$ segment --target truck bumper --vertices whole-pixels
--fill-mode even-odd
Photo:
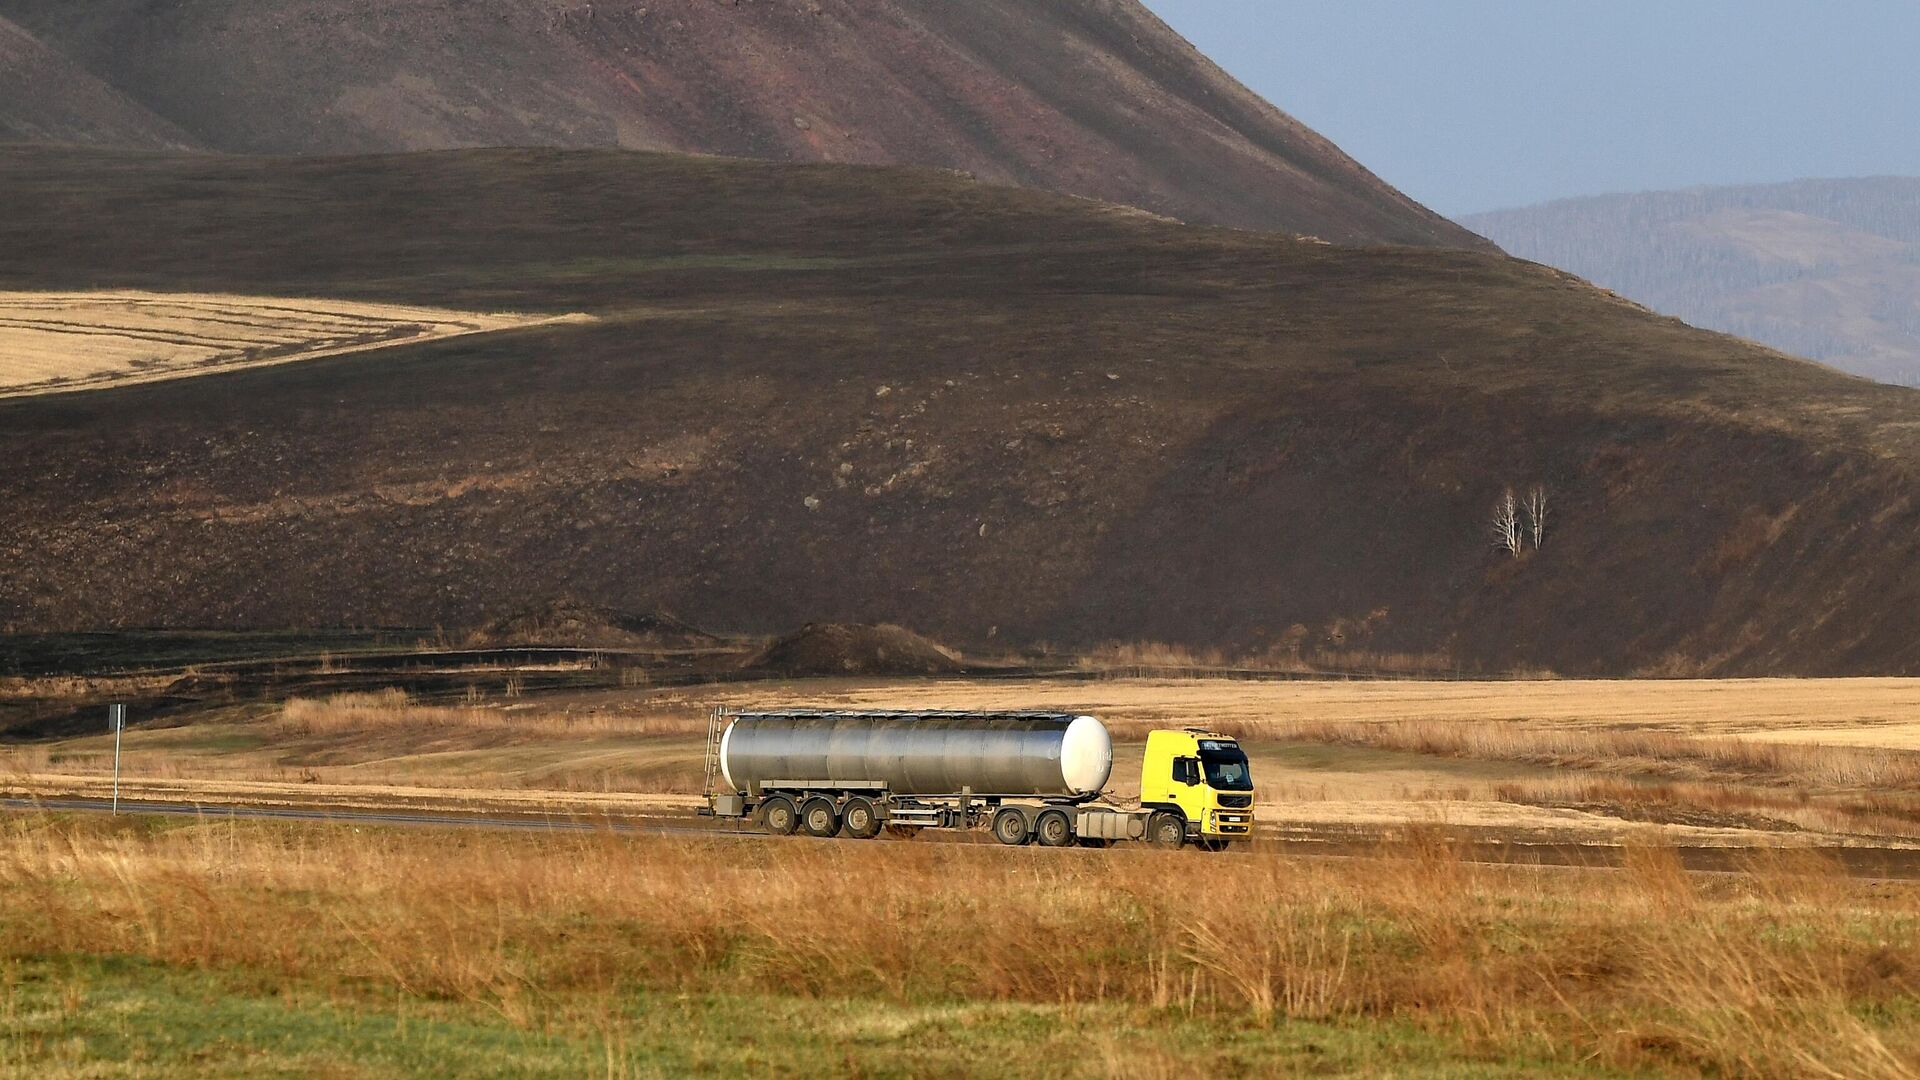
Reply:
[[[1223,836],[1250,836],[1253,819],[1252,808],[1239,809],[1209,811],[1205,820],[1203,830],[1204,834]]]

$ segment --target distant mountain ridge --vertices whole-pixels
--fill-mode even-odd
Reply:
[[[647,149],[767,159],[949,167],[987,180],[1129,204],[1197,223],[1314,235],[1333,242],[1490,248],[1485,241],[1398,193],[1317,134],[1234,81],[1134,0],[550,0],[87,0],[0,0],[0,14],[207,150],[248,154],[311,155],[502,146]],[[49,141],[146,148],[156,136],[103,123],[100,131],[55,131]]]
[[[1648,306],[1707,328],[1729,332],[1881,381],[1920,386],[1920,178],[1880,177],[1599,196],[1466,217],[1463,221],[1516,255],[1568,270]]]
[[[192,137],[105,84],[15,24],[0,17],[0,143],[74,143],[137,149],[185,149],[193,146]]]

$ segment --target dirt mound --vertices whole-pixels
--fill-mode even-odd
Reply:
[[[878,675],[926,675],[955,673],[963,669],[957,654],[927,638],[897,625],[810,623],[793,633],[777,639],[744,666],[791,676]]]
[[[474,632],[475,642],[489,645],[524,644],[586,648],[676,650],[714,647],[721,640],[663,611],[631,613],[588,605],[574,600],[559,600],[540,608],[497,619]]]
[[[1398,193],[1312,130],[1237,83],[1135,0],[761,0],[749,4],[691,0],[262,0],[172,0],[0,0],[0,12],[215,150],[248,154],[303,155],[507,146],[664,150],[798,162],[919,165],[963,170],[982,179],[1118,202],[1197,222],[1311,234],[1336,242],[1488,247],[1483,240]]]

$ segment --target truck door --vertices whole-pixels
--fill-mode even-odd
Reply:
[[[1172,770],[1172,795],[1174,801],[1190,821],[1202,821],[1211,803],[1208,790],[1205,786],[1199,757],[1182,756],[1173,759]]]

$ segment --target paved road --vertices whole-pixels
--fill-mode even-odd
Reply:
[[[210,805],[122,799],[118,807],[121,814],[311,821],[351,824],[578,832],[607,831],[624,834],[774,839],[754,829],[687,815],[617,820],[587,817],[330,809],[303,807]],[[1464,859],[1489,864],[1600,868],[1618,868],[1623,854],[1619,847],[1570,843],[1522,843],[1496,837],[1464,838],[1453,846]],[[1920,881],[1920,848],[1828,847],[1812,849],[1832,860],[1850,876],[1863,879]],[[1292,855],[1347,857],[1375,854],[1381,849],[1375,837],[1332,836],[1323,838],[1289,837],[1261,838],[1260,846]],[[1742,847],[1679,847],[1673,851],[1687,869],[1706,872],[1739,872],[1757,849]],[[0,809],[106,813],[113,809],[109,800],[77,798],[0,798]],[[984,834],[936,834],[939,840],[987,842]],[[786,839],[807,842],[838,842],[798,836]],[[1062,855],[1081,850],[1068,847]]]

